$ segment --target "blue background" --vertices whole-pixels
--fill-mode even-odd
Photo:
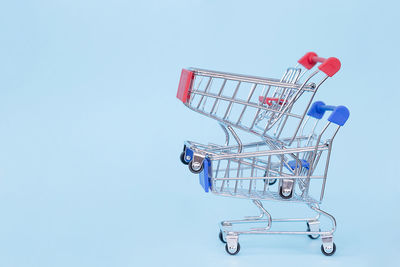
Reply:
[[[312,266],[369,266],[396,264],[400,237],[398,154],[399,44],[399,5],[394,1],[290,1],[279,3],[275,1],[122,1],[66,1],[1,1],[0,13],[0,266],[241,266],[298,264]],[[283,71],[307,51],[314,51],[323,56],[336,56],[342,60],[342,70],[321,88],[316,99],[349,106],[351,117],[336,139],[323,208],[337,216],[338,228],[335,237],[337,252],[334,257],[324,257],[320,252],[320,242],[301,236],[241,236],[242,251],[236,256],[228,256],[217,237],[219,220],[255,214],[256,210],[245,200],[223,198],[202,192],[198,179],[179,163],[178,157],[185,139],[207,141],[222,134],[216,123],[184,107],[175,97],[181,68],[189,66],[279,78]],[[265,206],[278,214],[292,215],[290,208],[276,203],[266,202]]]

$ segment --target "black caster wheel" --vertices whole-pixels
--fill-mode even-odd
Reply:
[[[186,161],[185,158],[185,152],[183,152],[180,154],[180,158],[181,162],[185,165],[188,165],[190,163]]]
[[[311,239],[317,239],[321,236],[319,234],[317,235],[309,235],[307,236]],[[310,232],[311,231],[310,228],[308,221],[307,223],[307,231]],[[320,232],[320,229],[319,230]]]
[[[226,241],[224,240],[222,231],[220,231],[219,234],[219,238],[222,243],[226,243]]]
[[[326,256],[332,256],[335,252],[336,251],[336,247],[335,243],[333,243],[333,247],[332,250],[327,252],[327,250],[326,252],[323,245],[321,245],[321,249],[322,253]]]
[[[290,199],[292,197],[293,193],[293,191],[291,191],[291,193],[287,196],[286,197],[283,193],[283,189],[281,186],[279,190],[279,195],[284,199]]]
[[[268,183],[270,186],[275,184],[277,181],[277,179],[270,179]]]
[[[196,165],[194,168],[193,164],[193,161],[190,161],[189,166],[188,164],[189,169],[192,173],[197,174],[201,173],[204,167],[202,163],[201,166],[197,167]]]
[[[265,184],[268,180],[268,185],[274,185],[277,181],[277,179],[265,179],[263,180]],[[267,175],[267,172],[265,172],[264,177],[268,176]]]
[[[239,253],[240,249],[240,244],[238,243],[237,242],[237,246],[235,251],[231,250],[228,248],[228,244],[225,245],[225,249],[227,253],[231,255],[235,255]]]

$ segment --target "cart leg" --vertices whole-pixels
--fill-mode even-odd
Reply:
[[[316,204],[312,205],[309,205],[310,208],[315,211],[319,214],[324,216],[330,219],[332,223],[332,228],[327,234],[323,234],[323,236],[332,236],[335,231],[337,226],[335,218],[330,214],[320,209],[318,205]],[[317,217],[316,220],[318,219]]]
[[[265,217],[266,215],[267,219],[267,226],[264,228],[253,228],[253,230],[266,231],[270,229],[272,225],[272,218],[268,211],[266,210],[262,204],[262,202],[258,200],[253,200],[253,203],[259,208],[260,212],[260,214],[258,218],[257,217],[253,218],[254,219],[259,220]],[[248,217],[248,219],[252,219],[251,217]]]
[[[260,228],[252,228],[252,230],[259,231],[266,231],[270,229],[272,224],[272,218],[270,214],[268,212],[263,206],[260,200],[252,200],[253,203],[258,207],[260,211],[260,215],[256,216],[247,216],[246,215],[244,219],[222,221],[220,225],[220,229],[229,233],[234,231],[230,231],[232,227],[233,224],[250,223],[267,223],[266,227]]]
[[[219,123],[219,124],[223,131],[225,135],[225,146],[228,146],[229,145],[230,137],[229,139],[229,134],[227,130],[225,125],[221,123]]]

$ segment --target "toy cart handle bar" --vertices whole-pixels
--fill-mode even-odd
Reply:
[[[331,77],[338,72],[341,66],[341,64],[340,60],[334,57],[324,58],[323,57],[319,57],[316,53],[312,52],[307,52],[302,58],[298,60],[299,65],[300,64],[308,70],[312,68],[318,63],[323,63],[317,67],[320,70],[330,77]]]
[[[321,101],[317,101],[312,104],[312,105],[307,114],[307,115],[317,119],[321,119],[324,115],[326,111],[332,111],[331,115],[329,116],[328,121],[329,121],[336,124],[340,126],[343,126],[349,117],[350,113],[348,109],[344,106],[337,106],[327,105],[323,102]]]

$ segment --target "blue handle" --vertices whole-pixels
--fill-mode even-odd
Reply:
[[[324,115],[326,111],[332,111],[332,113],[328,119],[328,121],[329,121],[338,125],[343,126],[348,119],[350,114],[349,110],[344,106],[337,106],[325,105],[325,103],[321,101],[317,101],[312,104],[312,105],[307,114],[309,116],[313,117],[317,119],[321,119]]]

